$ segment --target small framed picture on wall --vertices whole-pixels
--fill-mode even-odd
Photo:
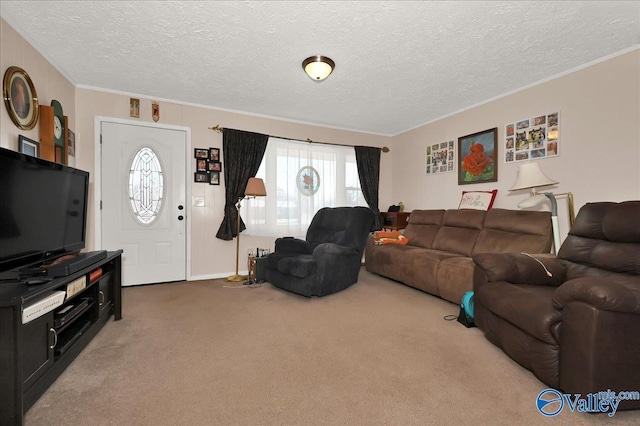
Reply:
[[[220,185],[220,173],[218,172],[210,172],[210,182],[209,180],[210,185]]]
[[[35,157],[39,157],[40,151],[40,144],[36,141],[28,138],[22,135],[19,135],[19,150],[21,153],[29,155]]]
[[[198,158],[199,159],[201,158],[206,160],[209,156],[208,150],[206,149],[195,148],[194,151],[194,158]]]
[[[208,171],[207,166],[207,160],[205,159],[197,159],[196,164],[196,171],[201,172],[206,172]]]
[[[195,172],[194,175],[194,182],[201,183],[207,183],[209,180],[209,174],[206,172]]]
[[[137,118],[141,117],[140,116],[140,99],[136,98],[130,98],[130,117]]]
[[[214,162],[219,162],[220,160],[220,152],[219,148],[209,148],[209,161]]]

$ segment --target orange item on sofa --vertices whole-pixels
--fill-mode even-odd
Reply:
[[[375,245],[396,244],[406,245],[410,241],[399,232],[401,231],[376,231],[373,235],[373,241]]]

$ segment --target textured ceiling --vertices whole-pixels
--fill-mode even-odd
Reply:
[[[109,1],[25,2],[1,1],[0,14],[75,85],[110,90],[319,125],[391,136],[614,54],[636,48],[640,43],[640,1],[531,2],[441,1],[413,2],[283,2]],[[300,62],[314,54],[329,56],[336,62],[336,69],[328,79],[318,84],[304,74]]]

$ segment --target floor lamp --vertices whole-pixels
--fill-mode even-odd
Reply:
[[[227,281],[238,282],[246,280],[247,276],[239,275],[239,251],[240,229],[240,215],[241,201],[245,198],[253,198],[259,196],[266,196],[266,189],[263,180],[259,178],[251,177],[248,182],[244,192],[244,196],[238,199],[237,206],[237,225],[236,248],[236,265],[235,274],[227,277]]]
[[[531,189],[530,197],[517,204],[519,208],[526,208],[533,207],[544,202],[547,198],[551,203],[551,214],[554,243],[554,251],[557,254],[561,244],[559,230],[557,204],[556,197],[566,196],[568,205],[569,222],[572,227],[575,218],[573,198],[573,194],[570,192],[559,194],[554,194],[551,192],[540,193],[536,192],[536,188],[544,186],[553,185],[558,183],[545,175],[541,170],[537,163],[526,163],[519,166],[517,178],[515,183],[510,189],[510,191],[525,189]]]

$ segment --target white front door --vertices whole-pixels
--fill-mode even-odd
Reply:
[[[102,248],[108,250],[123,249],[122,282],[123,286],[185,280],[186,276],[186,194],[186,131],[131,124],[101,122],[101,226]]]

